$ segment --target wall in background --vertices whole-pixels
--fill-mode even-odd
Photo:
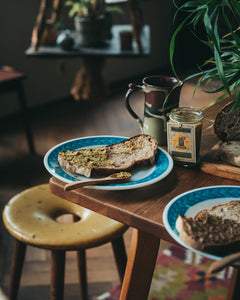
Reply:
[[[24,53],[26,49],[30,46],[30,42],[32,30],[39,8],[40,0],[13,0],[9,1],[1,1],[0,8],[0,31],[1,35],[0,40],[0,65],[9,65],[27,74],[28,78],[24,83],[29,107],[34,107],[64,97],[68,95],[76,73],[81,64],[81,58],[73,59],[39,59],[26,57]],[[148,0],[141,3],[145,24],[149,24],[151,28],[151,56],[148,58],[128,59],[110,58],[106,60],[105,66],[103,74],[107,83],[112,83],[144,73],[148,74],[151,70],[162,69],[167,69],[169,65],[169,41],[172,31],[172,26],[173,8],[172,1],[166,0]],[[1,104],[0,117],[16,112],[18,105],[14,95],[7,95],[1,95]],[[125,4],[121,5],[126,13],[122,15],[114,15],[114,24],[124,24],[129,23],[129,18]],[[62,66],[64,66],[64,71],[62,71]]]

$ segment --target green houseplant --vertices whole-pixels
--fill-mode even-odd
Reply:
[[[76,15],[83,17],[91,18],[95,18],[101,15],[105,12],[105,1],[103,0],[74,0],[68,0],[70,1],[66,1],[66,6],[69,6],[70,8],[69,15],[70,17],[74,17]]]
[[[116,6],[107,6],[104,0],[66,0],[66,6],[70,7],[69,13],[69,17],[74,18],[74,23],[77,34],[79,44],[85,46],[96,46],[100,45],[109,34],[110,29],[111,25],[111,18],[110,13],[114,11],[119,12],[122,10]]]
[[[222,95],[215,100],[214,103],[221,100],[227,95],[232,96],[234,93],[234,104],[231,111],[234,111],[240,104],[240,38],[239,34],[240,30],[240,0],[204,0],[186,1],[182,4],[178,6],[175,0],[173,0],[176,10],[174,18],[175,23],[179,14],[183,13],[185,17],[179,24],[172,36],[170,44],[170,59],[173,72],[177,76],[174,63],[174,54],[176,38],[184,26],[190,26],[195,35],[197,26],[203,26],[205,39],[197,36],[210,50],[212,56],[199,67],[199,71],[185,78],[184,81],[188,80],[194,77],[199,77],[195,90],[203,83],[207,83],[211,80],[216,80],[221,83],[219,87],[212,90],[204,89],[206,93],[217,93],[222,92]]]

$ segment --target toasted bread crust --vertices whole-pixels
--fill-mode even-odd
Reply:
[[[84,160],[79,159],[77,163],[72,160],[66,159],[66,154],[83,155],[83,150],[79,150],[79,153],[73,154],[77,151],[63,151],[59,153],[58,158],[59,163],[62,168],[68,172],[75,174],[83,175],[87,177],[104,176],[117,172],[124,171],[130,171],[138,165],[153,165],[157,151],[158,146],[157,141],[153,137],[148,135],[142,134],[123,141],[119,143],[113,144],[106,146],[100,148],[104,150],[104,158],[105,160],[100,167],[95,163],[90,162],[90,164],[81,162]],[[102,165],[105,163],[107,165]]]
[[[227,142],[224,142],[220,144],[217,154],[220,159],[235,166],[240,167],[240,141],[231,141]]]
[[[223,219],[229,219],[240,223],[240,202],[239,200],[235,200],[228,203],[227,203],[215,206],[210,209],[203,210],[198,213],[195,217],[196,220],[200,218],[206,217],[207,215],[211,215],[220,217]]]
[[[240,201],[232,201],[228,203],[216,206],[211,209],[207,209],[202,211],[197,214],[195,218],[190,218],[185,216],[179,215],[176,222],[176,227],[179,232],[179,235],[183,242],[195,249],[202,250],[212,247],[220,247],[232,244],[240,241]]]
[[[233,106],[234,102],[231,102],[224,106],[221,110],[217,115],[215,119],[214,126],[214,130],[216,134],[221,141],[240,141],[240,106],[238,106],[234,112],[230,114],[229,113]]]
[[[240,241],[240,224],[234,221],[228,219],[224,219],[214,216],[208,215],[207,218],[201,218],[197,220],[183,216],[179,216],[177,221],[178,225],[179,235],[183,242],[195,249],[202,250],[212,247],[218,247],[228,245]]]
[[[187,228],[188,224],[187,220],[188,220],[185,216],[179,215],[176,221],[176,229],[178,230],[180,239],[186,244],[190,246],[195,249],[201,250],[202,248],[202,244],[201,240],[195,238],[195,236],[190,233],[192,232],[188,232]]]

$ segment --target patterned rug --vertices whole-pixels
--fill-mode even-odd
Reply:
[[[232,268],[230,267],[214,275],[214,276],[207,273],[208,268],[212,261],[211,260],[201,256],[179,246],[171,245],[158,256],[149,295],[148,300],[222,300],[227,298],[228,289],[232,272]],[[114,289],[96,298],[96,300],[118,300],[119,298],[121,286],[116,286]]]

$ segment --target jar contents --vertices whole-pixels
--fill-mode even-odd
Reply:
[[[168,151],[173,158],[176,164],[188,167],[198,164],[199,158],[201,139],[202,126],[203,114],[201,110],[195,108],[187,107],[180,107],[172,110],[169,116],[169,120],[167,126]]]

